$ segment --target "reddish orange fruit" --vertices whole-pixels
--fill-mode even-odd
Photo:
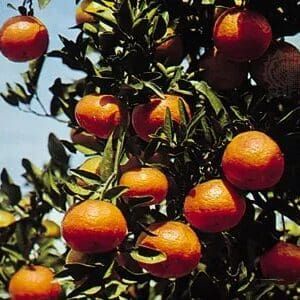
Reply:
[[[215,48],[213,50],[205,55],[200,59],[199,66],[202,69],[204,69],[203,74],[203,79],[213,88],[217,90],[229,90],[240,87],[243,82],[247,79],[248,67],[247,63],[242,63],[234,62],[229,60],[221,53]]]
[[[219,179],[214,179],[197,185],[189,192],[184,201],[184,215],[188,222],[193,226],[205,232],[219,232],[230,229],[238,224],[241,220],[245,212],[246,206],[243,197],[226,181]]]
[[[184,276],[193,271],[197,266],[201,257],[201,246],[197,236],[193,230],[189,226],[179,222],[171,221],[166,222],[156,223],[151,225],[146,229],[150,232],[154,234],[153,236],[143,233],[138,237],[136,245],[138,246],[142,246],[162,252],[166,255],[166,260],[164,261],[152,264],[143,263],[139,262],[140,266],[154,276],[164,278],[176,278]]]
[[[24,266],[13,275],[10,281],[9,286],[9,293],[12,300],[54,300],[59,299],[62,290],[59,284],[55,281],[53,272],[49,268],[42,266],[34,265],[29,266]]]
[[[287,284],[296,282],[300,280],[300,248],[293,244],[284,242],[278,242],[274,247],[267,251],[261,256],[260,261],[260,265],[262,273],[265,278],[273,279],[277,279],[282,281],[281,283]]]
[[[67,212],[62,222],[62,235],[66,242],[73,250],[84,253],[102,253],[111,251],[120,245],[127,235],[127,225],[126,220],[119,208],[109,202],[97,200],[87,200],[70,208]]]
[[[10,60],[16,62],[23,62],[38,58],[44,54],[47,50],[49,41],[49,37],[47,29],[43,23],[38,19],[34,17],[28,16],[16,16],[8,19],[2,26],[0,30],[0,47],[2,54]]]
[[[159,61],[166,62],[167,64],[176,65],[180,64],[183,58],[184,51],[183,44],[181,37],[179,35],[175,35],[174,30],[168,27],[167,32],[165,38],[171,37],[157,47],[155,48],[154,53],[155,58]]]
[[[278,42],[274,41],[269,48],[264,54],[263,56],[256,60],[251,62],[251,74],[256,83],[268,91],[273,93],[278,96],[285,95],[299,94],[300,88],[300,52],[297,48],[290,44],[282,41]]]
[[[219,16],[215,23],[213,31],[213,37],[215,45],[219,51],[225,55],[228,59],[241,62],[256,59],[263,55],[263,54],[268,48],[271,42],[272,36],[272,32],[271,27],[265,17],[251,10],[239,8],[230,8]]]
[[[224,174],[228,181],[238,188],[246,190],[258,190],[270,188],[278,183],[284,171],[284,157],[277,143],[267,135],[262,132],[256,131],[248,131],[239,134],[233,138],[231,142],[227,146],[224,152],[222,160],[222,166]]]
[[[164,200],[167,194],[168,190],[168,180],[166,176],[159,170],[155,168],[147,167],[142,168],[135,168],[128,171],[123,174],[120,179],[119,184],[123,186],[128,186],[129,190],[123,194],[123,197],[129,201],[132,201],[133,204],[135,199],[143,197],[152,197],[151,201],[144,204],[150,205],[153,204],[157,204]]]
[[[164,99],[162,99],[157,96],[152,97],[148,103],[144,104],[137,105],[134,109],[132,115],[132,124],[138,136],[142,139],[146,141],[150,141],[150,135],[155,133],[159,127],[163,126],[165,120],[166,110],[168,107],[171,113],[171,118],[175,123],[180,124],[181,122],[180,118],[179,103],[180,99],[182,101],[190,118],[191,118],[191,114],[189,106],[180,96],[166,94]]]
[[[121,105],[120,101],[113,95],[102,95],[90,94],[83,97],[77,104],[75,108],[75,116],[78,124],[88,132],[93,134],[102,139],[107,139],[114,129],[126,120],[126,115],[124,110]]]

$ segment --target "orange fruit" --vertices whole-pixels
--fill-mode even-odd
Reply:
[[[49,238],[59,238],[60,236],[60,228],[58,224],[57,224],[53,221],[48,219],[44,219],[42,222],[42,224],[45,228],[45,232],[43,234],[44,237]]]
[[[274,41],[264,55],[258,59],[251,62],[251,74],[256,83],[267,91],[272,92],[280,96],[281,95],[297,93],[300,89],[300,51],[292,45],[286,42],[280,41],[281,42]]]
[[[263,55],[263,54],[268,48],[271,42],[272,36],[272,29],[265,17],[251,10],[239,8],[230,8],[219,16],[215,23],[213,31],[213,37],[215,45],[219,51],[225,55],[228,59],[241,62],[256,59]]]
[[[296,282],[300,280],[300,248],[293,244],[284,242],[278,242],[276,245],[262,255],[260,259],[260,267],[264,278],[283,280],[281,283],[287,283],[285,284]]]
[[[52,300],[59,299],[62,290],[59,284],[55,281],[54,277],[54,273],[48,268],[43,266],[35,265],[31,265],[29,266],[24,266],[15,273],[12,277],[9,284],[9,293],[12,300]]]
[[[144,204],[148,205],[161,203],[160,202],[165,199],[168,192],[168,180],[166,176],[159,169],[150,167],[142,167],[138,168],[135,168],[123,173],[118,183],[122,186],[126,186],[130,189],[122,195],[124,198],[134,203],[134,199],[145,197],[152,197],[152,200]]]
[[[111,95],[104,95],[90,94],[83,97],[77,104],[75,108],[75,116],[78,124],[88,132],[93,134],[102,139],[107,139],[114,129],[126,120],[126,116],[125,112],[121,106],[120,102],[115,96]]]
[[[270,188],[278,183],[284,171],[284,157],[277,143],[270,137],[263,132],[255,131],[248,131],[239,134],[233,138],[231,142],[227,145],[222,158],[222,166],[224,174],[228,181],[238,188],[245,190],[258,190]]]
[[[204,69],[203,74],[203,79],[213,88],[217,90],[230,90],[239,87],[247,78],[248,69],[247,67],[247,63],[242,63],[234,62],[229,60],[221,53],[215,48],[213,50],[202,57],[199,62],[199,68]]]
[[[49,41],[49,37],[47,29],[43,23],[38,19],[34,17],[28,16],[15,16],[8,19],[2,26],[0,30],[0,47],[2,54],[10,60],[16,62],[23,62],[38,58],[44,54],[47,50]]]
[[[83,146],[94,150],[98,150],[99,148],[99,144],[97,140],[96,136],[93,135],[88,133],[85,131],[80,131],[73,128],[72,127],[70,134],[71,139],[74,144],[78,144]]]
[[[179,105],[179,101],[182,101],[190,118],[191,118],[191,114],[189,106],[180,96],[166,94],[164,99],[162,99],[157,96],[152,97],[148,103],[137,105],[134,109],[132,115],[132,124],[137,135],[142,139],[149,142],[150,138],[149,135],[154,134],[159,127],[163,126],[165,118],[166,113],[166,109],[169,108],[171,115],[171,119],[177,124],[181,123],[180,116]]]
[[[11,213],[4,210],[0,210],[0,228],[2,228],[6,227],[10,225],[16,221],[15,216]]]
[[[101,156],[95,156],[86,160],[79,168],[79,170],[81,170],[98,175],[100,175],[100,165],[102,158]],[[83,187],[87,186],[87,184],[83,179],[79,178],[78,177],[76,181],[79,186]]]
[[[238,224],[244,215],[246,207],[244,199],[229,183],[221,179],[213,179],[195,186],[187,195],[184,202],[184,213],[185,217],[190,224],[202,231],[209,232],[219,232],[230,229]]]
[[[165,222],[157,223],[151,225],[146,229],[155,235],[151,236],[144,232],[137,238],[136,246],[141,246],[163,252],[166,256],[166,260],[164,261],[152,264],[143,263],[139,262],[140,266],[154,276],[164,278],[176,278],[184,276],[193,271],[197,266],[201,257],[201,246],[197,236],[193,230],[188,225],[174,221],[169,221]]]
[[[85,253],[102,253],[111,251],[120,245],[127,235],[127,225],[126,220],[119,208],[109,202],[97,200],[87,200],[70,208],[65,215],[62,224],[62,235],[66,242],[73,250]]]
[[[154,57],[159,61],[166,62],[167,64],[176,65],[180,64],[183,58],[184,51],[183,44],[181,37],[179,35],[175,35],[174,30],[170,28],[168,28],[166,34],[164,38],[171,37],[165,41],[155,48],[154,53]]]

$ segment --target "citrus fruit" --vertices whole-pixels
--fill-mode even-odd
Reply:
[[[291,283],[296,282],[300,280],[300,248],[293,244],[285,242],[278,242],[277,244],[263,254],[260,259],[260,267],[264,278],[277,279],[282,281],[282,283]]]
[[[165,119],[166,111],[168,107],[171,114],[171,119],[177,124],[181,123],[179,105],[179,101],[181,100],[190,118],[191,114],[189,106],[180,96],[166,94],[164,99],[162,99],[157,96],[152,97],[148,103],[142,104],[136,106],[133,111],[132,116],[132,124],[137,135],[142,139],[146,141],[150,140],[150,135],[155,133],[159,127],[163,126]]]
[[[48,219],[44,219],[42,222],[42,224],[45,228],[45,232],[43,234],[44,237],[49,238],[59,238],[60,236],[60,228],[58,224],[57,224],[53,221]]]
[[[227,145],[222,158],[222,166],[224,174],[228,181],[238,188],[245,190],[258,190],[270,188],[278,183],[284,171],[284,157],[277,143],[270,137],[263,132],[255,131],[248,131],[239,134],[233,138],[231,142]]]
[[[12,300],[52,300],[59,299],[61,292],[61,288],[59,284],[55,281],[53,272],[48,268],[43,266],[35,265],[31,265],[29,266],[24,266],[15,273],[12,277],[9,284],[9,293]]]
[[[272,29],[265,17],[256,12],[247,9],[237,8],[230,8],[219,16],[215,23],[213,31],[213,37],[216,48],[229,59],[242,62],[259,58],[268,48],[271,42],[272,36]]]
[[[0,228],[6,227],[10,225],[16,221],[15,216],[11,213],[4,210],[0,210]]]
[[[48,32],[44,24],[38,19],[34,17],[28,16],[15,16],[8,19],[2,26],[0,30],[0,47],[2,54],[10,60],[16,62],[23,62],[38,58],[44,54],[47,51],[49,39]]]
[[[120,125],[126,119],[126,115],[123,109],[119,100],[115,96],[111,95],[104,95],[90,94],[83,97],[77,104],[75,108],[75,116],[78,124],[88,132],[93,134],[102,139],[107,139],[114,129]]]
[[[229,183],[221,179],[213,179],[195,186],[187,195],[184,202],[184,213],[185,217],[190,224],[200,230],[206,232],[219,232],[230,229],[238,224],[244,215],[246,207],[244,199]]]
[[[119,208],[109,202],[97,200],[87,200],[70,208],[67,212],[62,222],[62,235],[66,242],[73,250],[85,253],[102,253],[111,251],[120,245],[127,235],[127,223],[122,213]]]
[[[74,144],[78,144],[83,146],[94,150],[98,150],[99,148],[99,144],[96,137],[92,134],[85,132],[87,131],[77,130],[73,128],[72,127],[70,134],[71,139]]]
[[[286,42],[280,41],[281,42],[274,41],[264,55],[258,59],[251,62],[251,75],[257,84],[269,92],[273,93],[278,96],[300,93],[300,51],[292,45]]]
[[[229,60],[221,53],[215,48],[206,54],[200,59],[199,64],[199,68],[204,69],[203,73],[203,79],[213,88],[217,90],[230,90],[239,87],[246,79],[248,70],[247,63],[243,63],[235,62]]]
[[[164,278],[176,278],[184,276],[188,274],[195,269],[198,264],[201,257],[201,246],[197,236],[189,226],[179,222],[173,221],[166,221],[168,222],[155,223],[151,225],[146,229],[154,235],[149,235],[143,231],[137,240],[136,245],[156,250],[165,254],[166,256],[166,260],[152,264],[144,263],[139,262],[140,266],[154,276]]]
[[[95,156],[90,158],[89,158],[86,160],[84,162],[79,168],[79,170],[85,171],[91,173],[98,175],[100,175],[100,165],[102,158],[101,156]],[[78,185],[83,187],[88,185],[89,184],[82,179],[77,177],[76,181]]]
[[[159,61],[165,62],[167,64],[175,65],[180,64],[183,58],[184,49],[182,40],[180,36],[175,34],[174,30],[172,28],[168,28],[166,34],[164,38],[168,38],[165,41],[155,48],[154,53],[154,57]]]
[[[124,193],[123,197],[134,204],[134,199],[146,197],[152,197],[152,200],[144,204],[152,205],[150,204],[157,204],[164,200],[167,194],[168,190],[168,180],[166,176],[159,169],[150,167],[138,167],[140,168],[135,168],[123,173],[118,183],[122,186],[126,186],[130,189]]]

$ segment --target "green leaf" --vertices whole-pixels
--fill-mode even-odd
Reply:
[[[72,174],[79,178],[83,181],[88,185],[98,185],[101,183],[101,179],[97,174],[83,170],[77,169],[71,169],[70,172]]]
[[[48,149],[52,159],[58,164],[60,165],[64,165],[68,163],[69,158],[67,154],[61,141],[52,133],[50,133],[48,141]]]
[[[111,188],[105,191],[104,196],[103,194],[104,199],[113,200],[113,199],[117,199],[119,197],[128,190],[128,188],[124,186],[117,186],[112,188]]]
[[[72,184],[72,183],[66,181],[65,184],[65,188],[68,193],[75,196],[77,195],[79,196],[83,196],[88,197],[92,192],[89,190],[83,188],[76,184]]]
[[[170,143],[172,142],[173,132],[173,124],[171,116],[171,113],[169,107],[167,107],[165,117],[163,128],[163,131],[167,138]]]
[[[121,5],[117,14],[117,17],[119,25],[122,30],[127,33],[131,33],[134,21],[134,17],[132,5],[130,0],[123,0],[123,1]]]
[[[50,2],[52,0],[38,0],[39,7],[40,9],[44,9]]]
[[[155,264],[166,261],[168,259],[167,258],[166,254],[157,250],[150,248],[142,246],[140,246],[136,249],[131,251],[130,254],[132,258],[139,262],[149,264]]]
[[[101,161],[100,172],[101,176],[100,174],[101,179],[105,182],[110,176],[113,173],[114,169],[114,165],[115,151],[113,145],[113,134],[111,134],[107,142],[104,150],[103,157]]]
[[[156,16],[155,15],[153,22],[154,22],[153,25],[152,37],[154,41],[161,39],[166,33],[167,27],[167,23],[166,23],[164,18],[160,15]]]
[[[187,139],[188,139],[194,134],[195,130],[201,123],[201,119],[205,116],[206,112],[204,107],[202,107],[193,117],[187,128],[186,135]]]
[[[116,280],[112,280],[112,281],[105,285],[105,293],[109,300],[110,299],[119,299],[122,293],[126,292],[128,285],[123,283]]]

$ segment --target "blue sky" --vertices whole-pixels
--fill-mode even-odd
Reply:
[[[66,126],[51,119],[38,117],[21,112],[17,109],[7,104],[0,98],[0,109],[1,113],[0,122],[0,171],[4,166],[15,179],[16,177],[18,184],[23,182],[20,176],[23,171],[21,164],[22,158],[28,158],[41,167],[44,162],[48,162],[49,156],[47,150],[47,140],[49,132],[53,132],[60,138],[65,139],[69,139],[69,130]],[[48,7],[43,10],[35,9],[35,15],[43,21],[49,30],[50,36],[50,41],[49,50],[61,48],[61,44],[58,38],[58,33],[70,38],[75,37],[78,31],[67,29],[74,25],[75,0],[52,0]],[[44,67],[40,83],[40,98],[48,109],[51,97],[48,89],[52,84],[55,78],[60,77],[65,81],[71,81],[77,78],[78,74],[71,71],[67,68],[63,66],[60,60],[52,58],[48,58]],[[27,63],[14,63],[9,61],[0,54],[0,91],[5,91],[5,82],[21,82],[21,78],[19,74],[27,70]],[[0,23],[2,24],[7,18],[16,14],[15,11],[7,7],[7,3],[9,2],[17,6],[23,1],[19,0],[0,0]],[[300,43],[299,34],[297,38],[294,37],[286,39],[299,47]]]
[[[39,117],[26,113],[20,111],[16,108],[9,105],[0,98],[0,109],[1,113],[0,124],[0,169],[6,167],[11,175],[20,183],[22,182],[20,175],[23,171],[21,164],[22,158],[28,158],[41,167],[49,158],[47,147],[47,140],[49,132],[53,132],[60,138],[68,139],[69,135],[69,129],[63,124],[51,119]],[[48,7],[43,10],[35,9],[35,15],[42,20],[48,29],[50,36],[50,41],[49,50],[62,48],[58,36],[59,33],[72,39],[79,31],[67,29],[75,24],[74,18],[75,4],[75,0],[69,0],[65,1],[57,0],[52,0]],[[76,73],[63,66],[59,59],[52,58],[48,58],[45,64],[40,81],[40,97],[45,105],[48,109],[51,98],[51,95],[48,89],[52,84],[55,78],[60,77],[66,81],[71,81],[79,77]],[[0,54],[0,91],[4,91],[6,82],[22,82],[20,74],[27,70],[27,63],[14,63],[9,61]],[[1,25],[8,17],[18,14],[7,6],[8,1],[18,7],[22,1],[12,1],[0,0],[0,21]]]

